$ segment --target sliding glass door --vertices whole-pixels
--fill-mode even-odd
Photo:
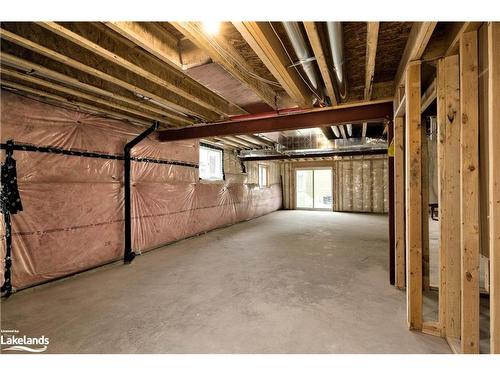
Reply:
[[[331,210],[333,202],[332,191],[332,168],[321,168],[316,169],[296,169],[296,209],[318,209]]]

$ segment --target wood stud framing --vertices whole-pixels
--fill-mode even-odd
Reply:
[[[415,22],[412,27],[404,52],[399,64],[394,82],[396,88],[402,85],[405,77],[405,72],[409,63],[412,61],[420,59],[425,50],[435,28],[438,22]]]
[[[394,195],[395,199],[395,243],[396,265],[396,275],[395,284],[397,288],[402,289],[405,287],[405,206],[405,174],[404,155],[405,151],[404,130],[404,117],[395,117],[394,122],[394,157],[395,191]]]
[[[488,105],[489,109],[488,119],[489,159],[489,213],[490,211],[489,232],[490,272],[490,352],[493,354],[500,354],[500,106],[498,102],[500,95],[500,22],[490,22],[488,25],[488,54],[489,64],[488,79],[489,101]]]
[[[478,53],[477,30],[462,35],[460,42],[460,111],[461,117],[460,152],[460,169],[461,183],[460,187],[461,225],[461,348],[463,353],[479,353],[479,218],[479,132],[478,109]]]
[[[417,60],[409,63],[406,68],[405,95],[395,99],[395,146],[396,150],[395,183],[395,208],[397,216],[399,198],[398,187],[402,180],[398,173],[398,163],[402,162],[404,155],[398,155],[398,141],[403,120],[400,115],[406,115],[406,188],[406,239],[408,248],[406,257],[408,316],[408,327],[426,333],[445,337],[455,353],[479,353],[479,321],[480,299],[479,288],[480,226],[489,224],[480,222],[479,209],[479,132],[488,132],[489,201],[490,293],[490,343],[491,353],[500,353],[499,274],[500,263],[498,253],[500,238],[499,234],[500,191],[496,161],[500,159],[500,146],[497,128],[500,106],[495,104],[499,96],[500,78],[499,60],[500,28],[498,23],[488,23],[488,34],[488,129],[480,128],[478,80],[478,68],[478,40],[477,25],[465,25],[459,29],[458,54],[444,57],[437,61],[437,77],[420,98],[420,64]],[[423,148],[419,109],[424,111],[437,96],[438,130],[439,216],[440,220],[439,322],[422,322],[422,297],[423,277],[422,260],[423,240],[422,215],[425,209],[422,205],[422,168]],[[401,287],[401,272],[396,272],[396,286]],[[396,224],[396,238],[401,237]],[[396,242],[397,255],[402,253]],[[401,103],[406,107],[401,110]]]
[[[460,169],[456,163],[460,158],[460,145],[459,56],[455,55],[438,60],[437,84],[438,158],[439,219],[440,229],[440,241],[439,245],[440,257],[439,316],[442,332],[447,338],[460,339],[460,294],[461,286],[460,277],[461,273],[460,264],[460,208],[457,203],[460,199]]]
[[[422,240],[421,183],[421,163],[422,147],[421,140],[420,93],[421,89],[420,76],[420,61],[409,62],[406,74],[406,118],[405,125],[407,158],[406,159],[406,232],[407,254],[406,258],[407,276],[407,292],[408,324],[410,329],[422,330]]]
[[[243,38],[235,44],[246,42],[263,64],[250,64],[228,38],[208,35],[198,22],[170,22],[185,38],[156,22],[67,23],[63,22],[2,23],[1,84],[7,90],[38,96],[65,106],[146,126],[153,120],[159,121],[164,129],[158,134],[161,141],[200,138],[236,149],[274,147],[273,142],[255,135],[262,132],[328,126],[335,122],[345,140],[347,123],[363,123],[361,135],[365,139],[369,121],[393,119],[393,137],[394,167],[388,169],[394,182],[390,189],[394,196],[389,205],[394,221],[394,255],[390,257],[395,264],[394,286],[407,292],[407,322],[410,329],[445,338],[456,353],[479,353],[480,278],[481,230],[488,232],[490,313],[490,353],[500,354],[500,104],[500,22],[453,22],[444,26],[445,33],[430,41],[438,22],[414,22],[393,81],[374,83],[380,22],[367,22],[363,102],[340,104],[336,97],[322,26],[315,22],[303,22],[305,30],[328,95],[334,108],[312,108],[314,94],[296,71],[271,22],[232,22]],[[425,258],[428,244],[426,137],[420,118],[437,98],[437,155],[439,210],[439,313],[437,322],[423,322],[423,290],[427,287]],[[194,50],[207,61],[216,63],[249,88],[266,104],[276,109],[278,94],[284,90],[296,105],[309,110],[228,120],[231,116],[248,114],[244,109],[188,76],[184,71],[190,65],[183,62],[181,41],[189,54]],[[334,210],[356,208],[356,197],[340,189],[341,180],[353,179],[353,162],[326,159],[333,166]],[[295,166],[289,161],[280,164],[283,188],[289,193],[283,196],[283,208],[295,209]],[[478,71],[478,30],[482,24],[487,31],[487,46],[488,70]],[[479,74],[484,74],[488,95],[480,118]],[[427,80],[426,71],[421,69],[421,60],[437,64],[437,78]],[[384,87],[396,92],[393,102],[372,100]],[[275,77],[275,83],[260,79],[255,71],[266,68]],[[480,198],[488,205],[488,220],[481,220]],[[480,190],[480,179],[486,170],[489,176],[487,189]],[[422,94],[421,74],[430,84]],[[371,161],[366,173],[371,175]],[[489,163],[480,165],[481,158]]]

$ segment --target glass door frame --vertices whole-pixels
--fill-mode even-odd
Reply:
[[[334,198],[333,194],[334,190],[334,172],[333,167],[329,167],[327,166],[323,167],[319,166],[317,167],[300,167],[294,168],[294,175],[293,173],[294,181],[294,209],[297,210],[321,211],[334,211]],[[331,170],[331,184],[332,204],[331,208],[319,208],[301,207],[297,206],[297,192],[298,194],[297,187],[297,172],[303,170],[312,170],[313,172],[312,182],[313,200],[313,207],[314,205],[314,170]]]

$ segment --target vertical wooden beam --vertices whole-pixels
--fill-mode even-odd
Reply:
[[[482,284],[480,276],[480,289],[484,289],[485,292],[489,294],[489,229],[489,204],[488,200],[489,196],[489,154],[488,145],[489,141],[488,124],[488,119],[489,111],[488,104],[489,100],[488,93],[488,81],[489,77],[488,70],[488,24],[486,23],[478,29],[478,68],[479,78],[478,82],[479,96],[479,157],[480,211],[480,257],[485,260],[485,267],[481,270],[484,281]]]
[[[414,61],[409,63],[406,73],[405,81],[406,97],[406,148],[407,152],[406,165],[406,227],[407,259],[406,263],[407,269],[407,321],[410,329],[422,330],[422,231],[421,164],[421,158],[422,154],[420,101],[421,97],[421,81],[420,70],[421,66],[419,61]]]
[[[479,353],[479,172],[479,141],[478,104],[478,63],[477,30],[472,32],[464,33],[460,39],[460,77],[461,139],[460,149],[461,161],[460,165],[461,171],[461,194],[460,198],[461,212],[461,279],[462,283],[461,302],[461,349],[463,353]]]
[[[459,59],[458,54],[438,60],[437,69],[437,88],[438,158],[439,221],[440,227],[439,254],[440,266],[439,308],[439,318],[442,329],[442,335],[454,339],[460,339],[460,292],[461,288],[460,249],[460,208],[457,203],[460,199],[460,169],[456,162],[460,159],[460,106]]]
[[[492,22],[488,24],[488,52],[489,70],[488,75],[489,105],[489,123],[488,127],[489,139],[489,201],[490,223],[489,229],[490,273],[490,352],[496,354],[500,354],[500,107],[499,103],[500,93],[500,22]]]
[[[421,138],[422,142],[421,147],[421,176],[422,180],[421,187],[422,223],[422,274],[423,290],[428,291],[430,286],[430,269],[429,238],[429,195],[429,171],[428,142],[426,132],[426,124],[421,125]],[[422,97],[421,102],[422,104]]]
[[[396,278],[395,283],[397,288],[402,289],[405,287],[405,232],[404,191],[404,186],[405,182],[404,175],[404,117],[396,117],[394,120],[394,160],[395,188],[394,197],[395,203],[394,207],[395,215],[395,241],[396,263]]]
[[[389,154],[387,163],[388,171],[388,211],[389,217],[389,277],[390,285],[395,285],[396,273],[396,265],[395,234],[395,213],[394,208],[395,204],[394,199],[394,154]],[[393,143],[393,150],[394,148],[394,123],[388,123],[388,129],[387,140],[389,144]]]

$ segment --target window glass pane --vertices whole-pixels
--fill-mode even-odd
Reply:
[[[296,170],[296,181],[297,207],[302,208],[313,208],[313,170]]]
[[[321,208],[325,209],[332,208],[332,202],[333,204],[332,195],[332,170],[314,170],[314,208]]]
[[[206,180],[222,180],[223,178],[222,167],[223,163],[222,158],[222,150],[211,149],[206,147],[200,146],[199,169],[199,178]]]

